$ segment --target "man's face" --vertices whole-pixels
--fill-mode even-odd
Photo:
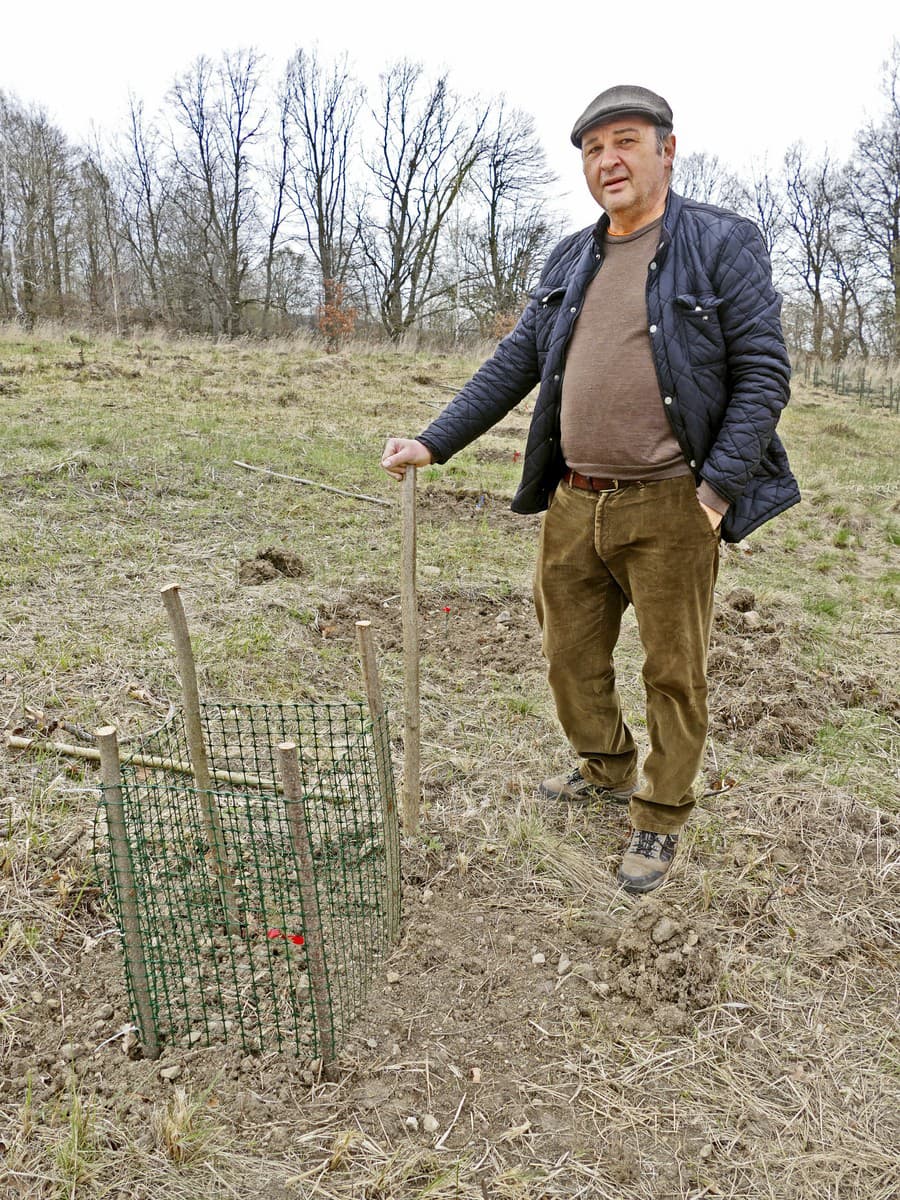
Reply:
[[[583,136],[581,145],[584,174],[592,196],[606,211],[610,218],[610,228],[613,233],[630,233],[656,219],[663,211],[674,154],[675,138],[670,134],[665,140],[661,154],[658,149],[656,127],[646,118],[628,115],[606,123],[590,127]]]

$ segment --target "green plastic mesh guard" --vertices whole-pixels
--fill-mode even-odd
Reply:
[[[378,770],[377,749],[389,764],[387,720],[374,724],[364,706],[349,704],[229,704],[204,702],[201,711],[215,803],[222,825],[225,866],[233,883],[238,923],[227,926],[198,791],[193,786],[184,718],[181,711],[121,762],[121,795],[150,1010],[158,1043],[209,1044],[239,1040],[248,1053],[277,1048],[311,1058],[338,1046],[396,929],[398,894],[395,865],[399,851],[395,822],[385,820],[385,802],[395,803],[390,768]],[[276,746],[288,740],[298,744],[304,825],[311,855],[315,886],[305,888],[290,832],[285,799],[277,783]],[[317,924],[321,930],[319,966],[324,965],[324,1004],[316,1000],[315,956],[308,934]],[[135,965],[126,952],[126,975],[134,1019],[145,1043],[151,1031],[143,1028],[135,990]],[[111,864],[108,838],[103,840],[105,865],[121,924],[122,899]],[[128,758],[162,758],[165,767],[137,765]]]

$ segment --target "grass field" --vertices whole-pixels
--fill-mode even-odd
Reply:
[[[418,510],[424,810],[421,838],[403,844],[403,930],[341,1055],[337,1082],[316,1081],[309,1063],[277,1055],[168,1046],[156,1064],[126,1052],[128,1012],[115,929],[94,875],[92,840],[99,781],[93,767],[53,755],[5,751],[0,767],[0,1143],[0,1194],[14,1198],[316,1198],[349,1200],[592,1197],[608,1200],[894,1200],[900,1193],[900,1046],[897,1033],[900,596],[899,418],[799,386],[782,424],[805,502],[723,555],[711,659],[711,729],[699,803],[666,888],[640,905],[623,901],[613,876],[629,828],[624,810],[562,808],[537,801],[535,782],[571,762],[547,693],[529,589],[539,520],[510,514],[531,401],[448,465],[420,473]],[[372,619],[395,739],[402,729],[398,490],[376,465],[386,435],[417,433],[477,364],[463,357],[362,347],[331,358],[301,343],[219,345],[157,338],[98,340],[0,331],[0,647],[0,710],[6,732],[64,734],[113,722],[126,738],[153,728],[179,691],[160,587],[181,584],[205,696],[234,699],[361,699],[353,622]],[[639,639],[627,620],[619,655],[619,680],[632,726],[643,735]],[[389,501],[387,507],[242,469],[239,461]],[[289,576],[263,565],[292,555]]]

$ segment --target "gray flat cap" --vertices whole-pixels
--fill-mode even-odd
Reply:
[[[664,98],[645,88],[635,85],[616,85],[603,92],[594,99],[576,122],[571,135],[572,144],[580,148],[583,135],[590,127],[627,114],[643,115],[657,125],[672,128],[674,114]]]

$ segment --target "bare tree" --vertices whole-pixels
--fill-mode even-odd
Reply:
[[[749,203],[748,213],[757,224],[762,233],[767,250],[775,265],[776,250],[780,247],[785,231],[784,200],[780,187],[771,176],[766,164],[753,166],[751,178],[747,191]],[[779,273],[776,265],[776,280]]]
[[[76,212],[78,224],[78,253],[82,264],[83,286],[90,315],[101,322],[107,319],[111,308],[117,334],[121,332],[122,320],[121,308],[120,255],[124,241],[119,220],[119,205],[98,144],[79,163],[76,196]]]
[[[846,212],[842,212],[842,221],[833,230],[833,253],[827,265],[826,272],[830,285],[830,294],[825,315],[830,338],[830,356],[833,361],[841,361],[853,350],[867,358],[869,350],[867,331],[868,320],[867,283],[870,275],[869,266],[860,241],[850,232]]]
[[[64,286],[68,278],[72,248],[73,194],[72,180],[74,162],[72,149],[61,131],[51,124],[44,109],[36,106],[26,108],[4,97],[0,113],[3,122],[2,143],[2,170],[4,238],[11,275],[10,286],[14,307],[29,326],[41,315],[61,315],[63,311]]]
[[[556,223],[548,213],[547,194],[556,177],[547,168],[545,152],[538,139],[532,116],[517,110],[508,112],[502,100],[495,109],[483,152],[472,171],[470,192],[477,198],[477,211],[468,223],[460,251],[467,271],[466,305],[474,314],[483,336],[501,335],[511,326],[556,235]]]
[[[290,149],[290,137],[288,127],[288,98],[283,88],[279,96],[277,140],[275,155],[269,171],[271,186],[271,207],[266,239],[265,268],[265,286],[262,310],[263,331],[269,332],[271,325],[271,312],[275,302],[276,275],[278,264],[278,252],[280,248],[280,234],[285,218],[285,204],[287,193]]]
[[[257,99],[260,82],[260,61],[254,50],[225,53],[217,66],[202,56],[190,71],[176,81],[172,91],[178,121],[188,134],[187,144],[174,149],[181,178],[174,199],[190,229],[189,250],[203,266],[202,285],[223,332],[229,337],[242,333],[243,285],[249,266],[250,249],[248,242],[256,216],[256,196],[250,150],[260,133],[264,113]]]
[[[346,56],[327,67],[316,55],[299,48],[288,64],[285,75],[286,116],[291,150],[288,165],[289,191],[303,223],[306,243],[319,269],[321,280],[321,304],[330,309],[347,284],[358,229],[350,203],[349,164],[355,125],[364,94],[349,72]]]
[[[744,211],[747,206],[747,190],[737,176],[722,164],[718,156],[702,151],[676,158],[673,176],[673,185],[677,191],[694,200],[737,211]]]
[[[11,186],[10,157],[17,121],[16,106],[4,93],[0,91],[0,296],[2,300],[4,316],[13,315],[25,322],[26,314],[20,299],[21,283],[16,242],[16,219]]]
[[[887,289],[888,336],[886,340],[888,352],[900,359],[900,41],[894,40],[890,59],[885,63],[882,87],[887,103],[887,112],[880,122],[869,121],[858,138],[854,164],[856,185],[852,190],[849,202],[859,236],[868,248],[876,276]]]
[[[795,144],[785,155],[786,193],[784,215],[789,238],[786,256],[794,274],[808,293],[812,308],[812,352],[818,356],[822,354],[826,322],[825,290],[830,270],[834,263],[837,243],[836,234],[842,197],[842,182],[840,174],[827,155],[818,162],[808,162],[803,144]]]
[[[161,135],[155,125],[146,125],[142,103],[131,97],[128,132],[117,158],[118,189],[122,229],[146,292],[144,297],[149,314],[153,319],[174,320],[174,312],[165,254],[166,228],[171,217],[173,184],[163,160],[163,144]]]
[[[424,83],[421,65],[401,60],[382,76],[381,104],[374,114],[379,133],[379,149],[367,162],[379,209],[361,221],[361,244],[368,274],[373,282],[380,318],[389,336],[396,341],[421,318],[441,292],[446,293],[446,282],[436,280],[440,242],[445,223],[482,149],[482,136],[488,112],[467,113],[450,89],[446,74],[431,84]]]

